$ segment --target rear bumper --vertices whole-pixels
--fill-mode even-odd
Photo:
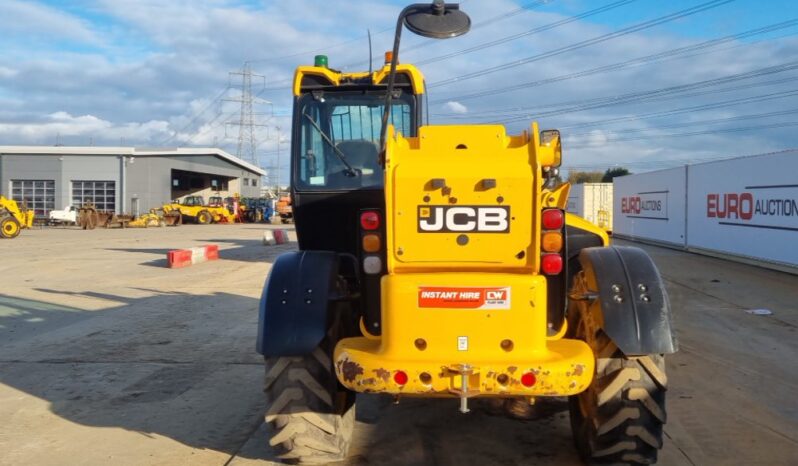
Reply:
[[[526,352],[520,349],[508,352],[506,357],[494,359],[481,358],[474,354],[466,358],[461,353],[434,360],[413,359],[397,360],[386,356],[381,350],[381,341],[359,337],[340,340],[335,351],[335,370],[339,381],[350,390],[366,393],[382,393],[427,396],[471,397],[484,396],[567,396],[583,392],[591,383],[594,372],[594,354],[583,341],[564,339],[547,341],[545,349]],[[535,383],[529,387],[522,383],[522,376],[527,373],[534,374]],[[399,370],[407,374],[407,382],[402,385],[394,378]]]

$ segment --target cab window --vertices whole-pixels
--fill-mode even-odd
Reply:
[[[297,104],[300,131],[299,158],[296,170],[295,187],[305,190],[346,190],[383,187],[383,172],[378,160],[381,120],[384,107],[384,95],[362,92],[358,93],[331,93],[319,98],[307,94]],[[409,94],[404,94],[393,100],[390,122],[404,135],[415,136],[415,97]]]

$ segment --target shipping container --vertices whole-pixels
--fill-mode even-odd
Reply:
[[[613,183],[583,183],[581,184],[572,185],[569,196],[567,207],[567,211],[583,218],[608,231],[612,231],[613,205]]]
[[[614,234],[632,239],[641,239],[685,247],[686,229],[686,166],[677,168],[657,171],[614,178]]]

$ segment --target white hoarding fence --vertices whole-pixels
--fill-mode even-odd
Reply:
[[[689,166],[688,201],[688,247],[758,259],[798,267],[798,153],[785,153],[763,156],[749,157]]]
[[[614,178],[613,232],[620,236],[650,240],[681,246],[685,246],[686,218],[686,167],[664,170]]]

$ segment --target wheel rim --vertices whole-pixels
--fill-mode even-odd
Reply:
[[[16,235],[19,231],[19,226],[14,222],[10,220],[7,221],[2,224],[3,233],[8,236],[12,236]]]

